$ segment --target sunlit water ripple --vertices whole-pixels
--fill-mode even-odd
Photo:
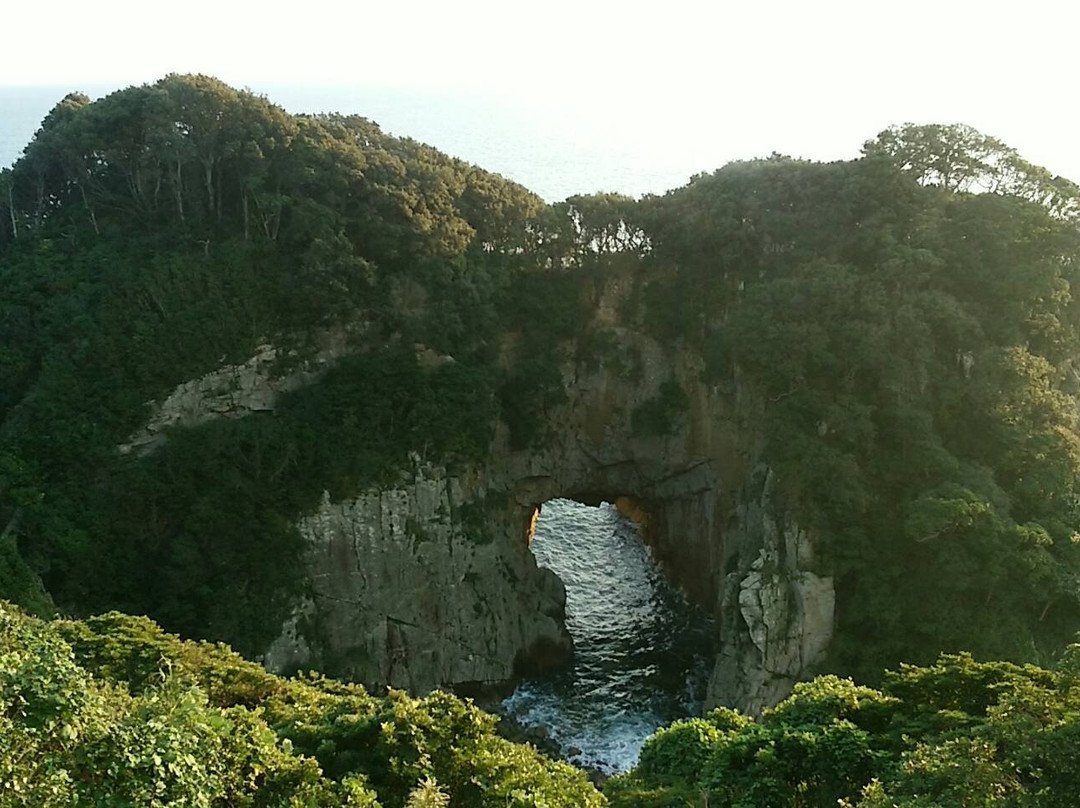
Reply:
[[[590,507],[566,500],[554,500],[544,504],[531,547],[539,563],[555,571],[567,587],[567,625],[575,644],[573,662],[567,669],[521,684],[502,707],[526,727],[545,727],[570,761],[611,774],[627,770],[636,763],[643,741],[658,727],[699,712],[711,657],[712,625],[704,611],[688,604],[682,594],[665,579],[637,534],[637,526],[610,505]]]

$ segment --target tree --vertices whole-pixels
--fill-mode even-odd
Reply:
[[[941,125],[918,125],[910,124],[888,128],[864,145],[863,154],[869,158],[886,158],[902,171],[911,173],[923,184],[938,186],[949,192],[974,192],[983,191],[1013,195],[1043,205],[1058,217],[1073,219],[1080,217],[1080,189],[1072,181],[1053,176],[1045,169],[1023,160],[1016,151],[999,140],[963,124]]]
[[[597,193],[599,194],[570,196],[566,201],[570,208],[569,214],[576,228],[579,245],[585,252],[606,253],[629,252],[644,252],[648,246],[648,238],[645,232],[635,221],[636,204],[632,197],[616,193]]]

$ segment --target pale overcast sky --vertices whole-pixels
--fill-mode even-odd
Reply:
[[[447,89],[494,97],[507,104],[540,107],[616,138],[651,139],[658,154],[671,130],[681,132],[680,149],[723,138],[722,159],[779,151],[819,159],[853,156],[863,141],[892,122],[964,122],[1001,138],[1052,171],[1080,179],[1076,77],[1080,74],[1080,3],[1064,0],[1009,3],[909,0],[885,3],[862,0],[687,2],[683,0],[543,0],[528,4],[506,0],[379,2],[185,0],[179,3],[149,3],[144,0],[6,2],[0,85],[117,86],[151,81],[169,72],[200,72],[258,90],[283,84],[342,85]]]

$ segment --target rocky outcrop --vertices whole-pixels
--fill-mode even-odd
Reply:
[[[356,681],[423,692],[445,683],[489,683],[509,680],[527,657],[565,657],[571,647],[562,622],[566,594],[559,579],[548,570],[538,568],[532,554],[509,551],[504,543],[491,541],[489,532],[470,529],[479,517],[462,515],[462,509],[484,507],[474,480],[447,475],[442,468],[416,463],[412,479],[396,487],[335,504],[326,497],[316,512],[304,518],[299,526],[307,545],[308,592],[284,632],[266,654],[265,663],[276,670],[313,666]]]
[[[832,638],[835,597],[832,578],[814,572],[818,562],[813,537],[793,520],[785,517],[776,500],[775,477],[769,469],[760,466],[745,486],[744,496],[740,504],[735,540],[740,545],[739,568],[725,577],[721,605],[721,647],[710,683],[708,699],[711,703],[734,707],[755,715],[789,695],[794,684],[822,660]]]
[[[700,382],[700,362],[691,355],[675,362],[652,340],[628,331],[619,336],[639,354],[638,375],[632,382],[602,363],[588,371],[569,362],[563,369],[568,401],[547,414],[544,445],[526,450],[512,450],[508,428],[499,424],[486,464],[457,474],[418,464],[409,481],[344,502],[324,501],[318,511],[302,520],[300,527],[306,541],[308,594],[265,659],[275,669],[314,665],[336,675],[423,691],[442,684],[505,682],[519,670],[563,657],[570,646],[561,623],[562,587],[550,571],[538,568],[528,545],[531,526],[542,503],[560,496],[593,503],[629,496],[651,517],[649,536],[657,554],[697,600],[713,605],[719,592],[709,568],[722,566],[722,514],[729,508],[716,469],[739,451],[734,446],[739,434],[730,405]],[[633,433],[633,412],[653,397],[674,372],[691,402],[669,435],[643,436]]]
[[[342,503],[327,502],[301,525],[309,546],[310,597],[266,659],[272,667],[316,663],[335,674],[423,691],[437,685],[508,679],[523,661],[545,659],[567,647],[558,621],[562,592],[548,571],[537,568],[527,545],[538,507],[555,496],[594,502],[630,498],[656,556],[692,599],[711,608],[720,618],[719,650],[708,699],[755,713],[786,696],[795,682],[821,658],[831,638],[834,596],[831,579],[817,572],[813,538],[785,515],[778,500],[774,475],[757,464],[756,404],[735,382],[723,388],[703,383],[702,362],[692,351],[669,352],[648,336],[616,325],[611,301],[601,301],[597,322],[616,335],[623,352],[635,355],[633,377],[627,376],[628,363],[568,364],[562,369],[568,400],[546,415],[543,445],[523,451],[512,450],[506,426],[499,426],[486,465],[457,478],[431,468],[406,485]],[[633,415],[673,379],[686,394],[686,405],[666,435],[642,435],[635,431]],[[294,629],[301,623],[309,629],[305,640]]]
[[[147,422],[118,448],[121,453],[149,454],[166,440],[168,429],[178,426],[190,427],[216,418],[239,418],[272,411],[279,396],[312,383],[335,361],[349,351],[349,332],[340,329],[319,334],[315,348],[301,358],[298,352],[283,350],[270,344],[260,345],[253,356],[241,363],[222,366],[198,378],[181,383],[161,402],[149,402],[151,412]]]

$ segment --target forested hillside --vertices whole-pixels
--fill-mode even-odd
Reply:
[[[482,453],[492,411],[491,335],[500,320],[491,303],[522,258],[515,254],[527,218],[541,212],[541,201],[525,189],[411,141],[386,136],[370,121],[352,116],[294,117],[263,99],[200,76],[171,76],[152,86],[128,88],[91,105],[83,95],[69,95],[51,112],[21,161],[2,176],[5,226],[0,229],[0,469],[3,593],[39,610],[49,608],[35,577],[60,607],[81,612],[114,607],[151,614],[189,635],[229,639],[252,653],[264,647],[296,582],[289,579],[299,542],[291,523],[329,487],[338,496],[393,470],[410,448]],[[220,425],[173,436],[169,448],[144,462],[116,451],[147,416],[147,402],[227,361],[243,361],[267,340],[288,348],[281,371],[303,360],[314,336],[337,327],[353,335],[359,355],[338,367],[318,388],[292,396],[281,418]],[[414,342],[455,352],[459,363],[436,374],[421,374],[411,353]]]
[[[1079,255],[1076,187],[1024,162],[1004,145],[963,127],[911,127],[887,131],[866,145],[863,160],[824,165],[779,158],[730,165],[662,198],[646,199],[634,211],[654,247],[648,259],[656,273],[642,300],[645,317],[658,332],[699,344],[711,362],[707,372],[720,384],[737,372],[753,380],[767,398],[764,417],[765,450],[800,518],[820,532],[837,585],[838,640],[831,665],[873,680],[884,666],[904,661],[929,663],[940,650],[970,650],[984,656],[1024,660],[1053,658],[1080,626],[1080,504],[1077,412],[1080,306],[1075,296]]]
[[[1052,666],[1080,628],[1080,432],[1078,428],[1080,193],[993,139],[961,126],[896,127],[868,142],[858,160],[823,164],[781,157],[733,163],[660,197],[580,196],[549,207],[526,189],[353,116],[297,116],[205,76],[173,76],[92,102],[74,93],[56,105],[16,166],[0,175],[0,595],[37,614],[82,616],[112,609],[148,615],[184,637],[226,641],[247,655],[260,654],[279,631],[300,581],[298,520],[327,492],[336,501],[395,479],[412,451],[449,466],[482,463],[500,419],[518,449],[544,443],[536,414],[563,396],[560,361],[594,362],[611,352],[611,333],[587,332],[586,310],[599,278],[624,277],[634,292],[621,317],[665,342],[705,356],[703,378],[720,390],[750,390],[760,402],[761,460],[775,471],[787,507],[820,540],[822,573],[836,580],[836,633],[826,668],[873,686],[900,663],[931,664],[942,651]],[[302,365],[332,332],[350,349],[314,383],[283,394],[273,413],[175,428],[154,452],[119,451],[160,400],[181,383],[276,345],[281,375]],[[175,698],[198,710],[258,706],[262,700],[221,703],[166,682],[128,696],[107,683],[84,684],[101,673],[54,636],[79,646],[75,623],[49,627],[5,611],[24,656],[40,644],[70,676],[62,688],[83,691],[97,731]],[[639,423],[643,433],[662,434],[686,398],[674,387]],[[1067,687],[1049,675],[996,667],[1016,687]],[[712,751],[716,734],[750,732],[724,716],[698,728]],[[429,769],[401,773],[386,801],[395,806]],[[324,682],[302,692],[313,699],[355,697]],[[962,735],[940,741],[956,753],[990,736]],[[500,344],[509,333],[517,342],[518,364],[500,362]],[[454,359],[432,368],[417,359],[427,349]],[[892,795],[915,789],[900,778],[881,786]],[[984,712],[949,727],[975,732]],[[364,701],[365,715],[391,709],[390,702]],[[207,718],[206,732],[220,741],[221,718]],[[240,723],[257,736],[259,719],[245,713]],[[868,763],[857,785],[886,771]],[[311,789],[340,789],[311,774]],[[892,704],[889,685],[869,701]],[[868,790],[863,806],[890,804]],[[302,780],[309,763],[287,758]],[[988,752],[987,766],[1015,765]]]

